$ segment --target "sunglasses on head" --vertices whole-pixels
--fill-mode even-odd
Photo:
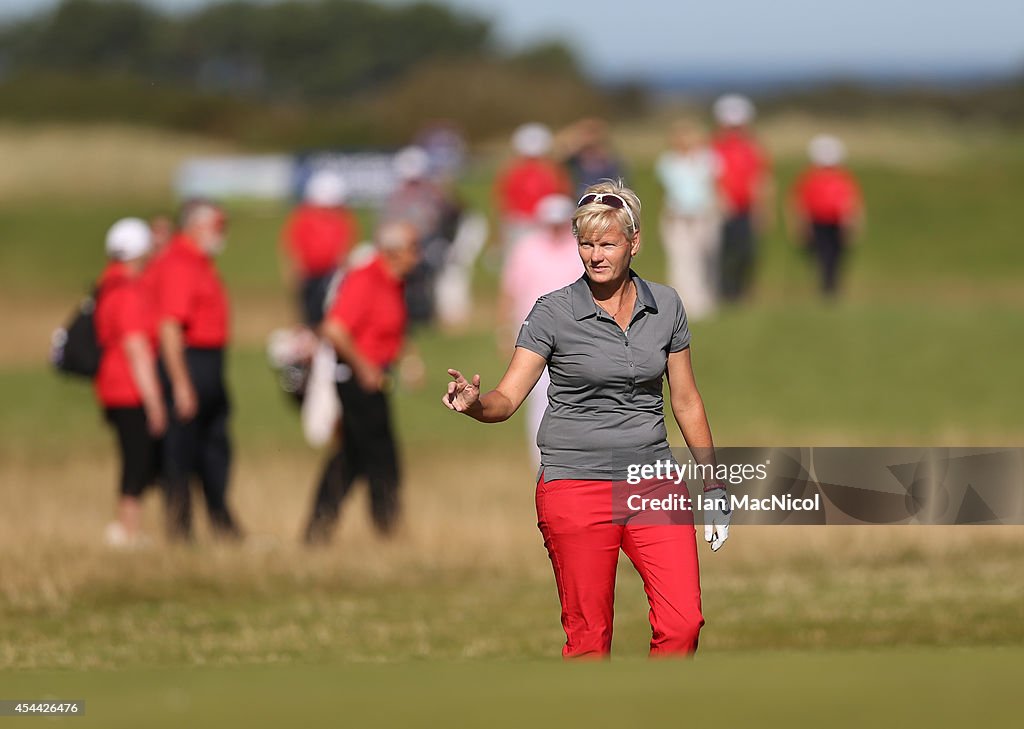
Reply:
[[[631,222],[633,231],[637,230],[636,222],[629,206],[622,197],[614,193],[589,193],[580,198],[577,204],[577,208],[591,204],[601,204],[614,209],[624,209],[627,213]]]

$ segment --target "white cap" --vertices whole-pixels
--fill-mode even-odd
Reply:
[[[430,157],[422,147],[416,146],[409,146],[400,150],[395,156],[393,164],[394,171],[399,180],[405,182],[422,179],[427,175],[430,165]]]
[[[536,210],[536,217],[539,222],[548,225],[556,225],[568,223],[572,220],[576,207],[572,200],[566,196],[558,194],[553,194],[544,197],[538,202]]]
[[[721,97],[716,100],[713,107],[713,114],[717,122],[722,126],[733,127],[743,126],[750,123],[755,118],[755,107],[749,98],[736,94],[729,94]]]
[[[108,231],[105,245],[107,256],[112,259],[120,261],[128,261],[141,258],[151,250],[152,236],[149,225],[144,221],[138,218],[125,218],[116,222]]]
[[[833,135],[825,134],[819,134],[811,139],[807,149],[809,157],[814,165],[828,167],[840,165],[846,159],[846,148],[842,141]]]
[[[343,204],[346,200],[348,191],[345,181],[339,173],[331,170],[321,170],[314,173],[307,181],[304,192],[304,198],[307,203],[320,207],[335,207]]]
[[[548,127],[539,123],[527,123],[518,127],[512,135],[512,145],[517,154],[528,157],[540,157],[548,153],[552,146],[553,136]]]

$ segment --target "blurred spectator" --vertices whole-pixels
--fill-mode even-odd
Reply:
[[[311,176],[305,187],[303,203],[293,212],[287,221],[281,239],[285,277],[296,293],[303,323],[311,327],[318,326],[323,316],[324,303],[331,280],[358,238],[358,222],[353,214],[344,207],[347,192],[344,179],[336,172],[322,169]]]
[[[460,212],[459,204],[430,178],[430,160],[424,149],[410,145],[396,155],[394,164],[398,185],[386,202],[381,212],[381,223],[401,221],[412,225],[416,232],[420,255],[418,266],[406,277],[405,292],[410,322],[414,324],[428,323],[433,320],[435,309],[435,283],[437,275],[444,265]]]
[[[452,121],[438,120],[425,124],[416,135],[414,144],[425,151],[430,161],[430,169],[434,176],[443,181],[455,180],[464,167],[466,159],[466,144],[462,134]]]
[[[577,199],[590,186],[605,180],[618,180],[625,176],[624,166],[612,148],[609,138],[607,122],[596,118],[587,118],[579,121],[563,132],[565,151],[565,165],[572,179]]]
[[[541,200],[537,208],[538,230],[523,239],[507,258],[502,274],[501,293],[499,304],[502,337],[501,346],[511,351],[523,322],[540,297],[570,284],[580,278],[584,272],[576,239],[572,232],[571,220],[576,210],[575,201],[563,195],[550,195]],[[545,367],[538,384],[526,399],[526,428],[528,441],[535,467],[540,465],[540,451],[536,444],[536,435],[547,406],[549,375]]]
[[[341,503],[357,478],[365,476],[369,483],[372,521],[380,533],[389,534],[395,526],[398,514],[400,478],[397,449],[392,428],[387,394],[388,372],[402,350],[407,318],[403,280],[415,267],[419,260],[417,228],[409,223],[394,221],[381,225],[376,236],[377,254],[366,264],[347,273],[323,324],[323,333],[338,354],[340,375],[337,387],[343,410],[340,445],[323,470],[305,535],[307,544],[322,544],[330,541],[338,516]]]
[[[665,190],[665,203],[662,216],[662,239],[666,254],[669,283],[677,290],[685,305],[688,317],[692,321],[706,317],[713,312],[717,302],[720,222],[717,187],[718,159],[708,146],[702,130],[695,123],[683,121],[675,124],[671,137],[671,148],[659,157],[656,164],[657,175]]]
[[[135,218],[118,220],[106,235],[106,251],[109,262],[98,284],[95,323],[97,339],[102,351],[95,387],[98,399],[105,411],[106,419],[116,433],[121,465],[120,492],[116,520],[106,528],[106,542],[112,546],[134,546],[140,543],[141,511],[140,496],[157,475],[159,440],[165,430],[167,418],[156,370],[156,333],[154,313],[148,306],[139,279],[143,266],[152,246],[151,232],[145,221]]]
[[[845,146],[838,138],[824,134],[813,137],[807,149],[812,164],[799,178],[793,187],[790,198],[791,217],[796,227],[795,235],[816,258],[820,269],[822,294],[829,297],[837,294],[838,274],[844,251],[853,241],[863,222],[863,205],[860,189],[852,174],[843,167],[846,154]]]
[[[224,248],[227,222],[223,209],[207,201],[187,203],[183,208],[180,231],[169,246],[156,272],[161,351],[167,399],[173,407],[164,446],[164,478],[167,495],[169,536],[173,539],[191,539],[192,530],[190,479],[195,474],[200,479],[212,529],[219,537],[238,538],[242,534],[227,504],[227,493],[232,454],[228,426],[230,407],[224,379],[225,350],[229,337],[228,297],[213,260]]]
[[[466,324],[472,311],[471,282],[474,265],[487,240],[488,226],[486,216],[478,212],[471,212],[460,216],[451,245],[448,249],[443,266],[436,278],[434,291],[435,313],[440,323],[448,329],[456,329]]]
[[[752,102],[744,96],[726,95],[715,101],[713,112],[720,129],[713,140],[713,147],[719,159],[719,182],[724,210],[721,240],[720,273],[720,291],[725,300],[736,301],[749,291],[756,259],[757,235],[765,231],[771,220],[772,191],[769,161],[748,129],[756,113]]]
[[[522,237],[532,232],[536,224],[536,208],[541,199],[552,194],[570,194],[571,186],[568,176],[563,169],[548,158],[552,145],[552,134],[546,126],[538,123],[529,123],[518,127],[513,134],[512,141],[515,157],[496,179],[495,190],[500,219],[504,252],[507,256]]]

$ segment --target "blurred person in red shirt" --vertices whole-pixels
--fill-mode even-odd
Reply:
[[[307,544],[324,544],[330,540],[339,515],[340,505],[358,477],[368,479],[372,520],[379,533],[389,534],[395,526],[399,509],[400,471],[387,394],[388,374],[399,355],[405,339],[407,312],[404,294],[404,280],[419,262],[417,229],[408,222],[393,221],[382,224],[376,235],[376,253],[369,261],[347,273],[324,320],[322,333],[335,349],[339,360],[338,389],[343,411],[340,445],[325,465],[305,532]]]
[[[141,516],[140,497],[146,486],[156,478],[158,467],[159,440],[166,428],[167,417],[156,370],[156,321],[140,282],[140,275],[152,245],[151,231],[144,220],[126,217],[113,225],[106,236],[106,251],[109,261],[98,284],[94,321],[97,339],[102,353],[94,383],[97,397],[105,412],[106,419],[116,433],[121,465],[120,490],[116,520],[106,527],[106,542],[112,546],[124,547],[138,545],[140,538]]]
[[[570,195],[571,183],[565,170],[548,158],[552,145],[552,134],[546,126],[538,123],[529,123],[516,128],[511,141],[516,156],[498,176],[495,186],[496,199],[501,222],[504,251],[507,256],[521,238],[534,230],[536,223],[536,207],[542,199],[553,194]]]
[[[863,226],[863,204],[860,189],[854,177],[843,165],[846,155],[845,145],[835,136],[822,134],[814,137],[807,148],[812,165],[803,172],[794,185],[790,198],[790,219],[795,229],[795,238],[815,256],[820,269],[822,293],[828,298],[837,294],[839,268],[845,250]]]
[[[282,234],[281,245],[286,279],[296,292],[303,322],[310,327],[318,327],[323,317],[324,305],[330,282],[358,239],[359,227],[355,215],[344,206],[347,195],[345,181],[337,172],[322,170],[313,174],[305,186],[303,203],[295,209],[288,219]]]
[[[190,478],[196,474],[201,482],[212,530],[218,537],[237,538],[242,534],[227,504],[227,494],[232,451],[228,427],[230,404],[224,376],[226,346],[229,340],[229,307],[227,294],[213,260],[224,248],[227,222],[222,208],[208,201],[192,201],[183,207],[180,230],[168,247],[157,268],[157,296],[161,350],[165,389],[171,411],[163,455],[163,476],[167,498],[169,535],[174,539],[190,540],[192,533]]]
[[[751,100],[739,95],[731,94],[720,98],[714,103],[713,114],[720,128],[712,141],[712,147],[718,158],[720,196],[723,208],[723,219],[720,240],[720,293],[725,300],[735,301],[744,297],[749,291],[757,254],[757,236],[764,233],[771,221],[771,210],[773,193],[770,162],[748,128],[756,113]]]

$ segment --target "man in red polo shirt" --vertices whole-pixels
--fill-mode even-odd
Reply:
[[[359,233],[357,219],[344,205],[347,192],[344,180],[337,172],[322,170],[313,174],[305,187],[303,203],[288,218],[282,236],[282,251],[284,255],[285,275],[295,289],[304,323],[311,327],[318,326],[323,317],[324,301],[331,280],[357,240]]]
[[[838,272],[843,254],[863,222],[863,205],[859,186],[850,172],[843,167],[845,147],[839,138],[821,133],[811,140],[808,149],[811,165],[796,182],[791,193],[790,209],[797,226],[796,236],[816,258],[820,268],[822,293],[827,297],[835,296],[837,289]]]
[[[338,391],[343,407],[342,430],[339,449],[328,461],[322,474],[305,535],[307,544],[322,544],[329,541],[338,518],[340,505],[356,478],[365,476],[369,482],[372,520],[382,535],[393,530],[398,513],[399,465],[386,392],[387,372],[400,353],[405,335],[407,316],[403,281],[419,262],[418,235],[416,228],[407,222],[396,221],[383,224],[376,235],[376,254],[364,265],[347,274],[323,323],[322,332],[335,348],[339,361]]]
[[[213,532],[220,537],[238,538],[241,533],[226,501],[232,449],[228,431],[229,401],[224,379],[224,355],[229,333],[227,294],[212,259],[224,249],[226,220],[223,210],[210,202],[194,202],[184,206],[180,231],[161,258],[156,276],[162,362],[171,414],[165,441],[164,477],[167,496],[169,533],[173,539],[191,539],[191,509],[190,480],[193,475],[199,476]]]
[[[757,234],[763,232],[770,222],[771,199],[772,193],[769,160],[748,129],[755,112],[753,104],[745,97],[731,94],[719,98],[715,103],[713,112],[720,129],[712,141],[712,147],[718,159],[720,196],[723,213],[720,250],[720,293],[725,300],[735,301],[743,297],[749,290],[756,258]]]

